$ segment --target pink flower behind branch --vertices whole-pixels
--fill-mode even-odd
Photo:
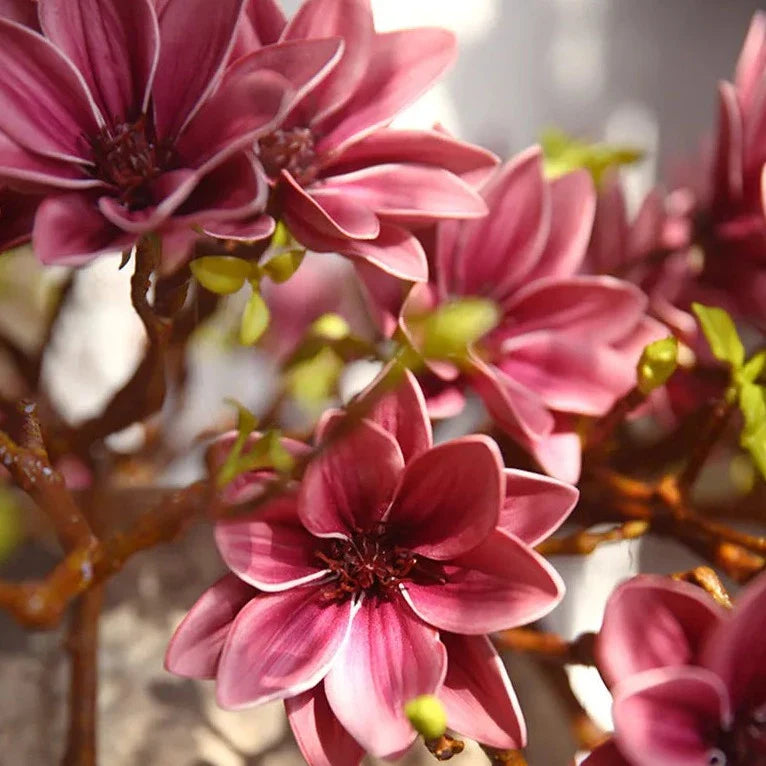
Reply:
[[[0,179],[8,184],[34,188],[46,194],[34,220],[33,245],[44,263],[82,263],[105,251],[126,249],[147,231],[192,238],[191,224],[221,223],[259,213],[265,205],[267,187],[251,148],[335,62],[343,43],[329,39],[270,46],[238,61],[236,66],[224,71],[236,35],[244,0],[166,0],[156,8],[152,0],[41,0],[38,7],[43,35],[4,17],[0,21]],[[186,255],[182,244],[169,256]]]
[[[201,597],[177,631],[167,653],[167,668],[181,675],[216,678],[219,703],[232,709],[283,698],[298,743],[310,766],[357,765],[365,751],[384,757],[396,757],[410,746],[416,736],[403,714],[404,703],[421,694],[439,694],[453,728],[490,746],[513,749],[525,745],[524,721],[502,664],[485,634],[537,619],[553,609],[564,593],[559,575],[531,548],[557,528],[571,511],[578,494],[573,487],[534,474],[504,469],[496,444],[484,436],[469,436],[434,447],[423,395],[409,372],[400,388],[383,396],[353,430],[331,443],[310,465],[296,491],[270,504],[253,518],[221,523],[215,531],[219,549],[232,572]],[[320,427],[319,439],[327,438],[344,416],[330,412]]]
[[[716,766],[763,766],[766,762],[766,643],[763,638],[766,627],[766,575],[755,580],[740,596],[731,614],[720,608],[699,587],[657,576],[638,576],[620,586],[608,601],[597,645],[599,668],[610,685],[614,699],[615,739],[586,759],[588,766],[607,764],[635,766]]]

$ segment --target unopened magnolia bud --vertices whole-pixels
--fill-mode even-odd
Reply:
[[[650,343],[644,350],[637,366],[637,386],[644,395],[648,395],[657,388],[665,384],[677,368],[678,360],[678,341],[674,336]]]
[[[446,712],[442,703],[434,695],[422,695],[408,702],[404,709],[407,717],[415,730],[426,740],[432,740],[440,737],[446,732],[447,720]]]

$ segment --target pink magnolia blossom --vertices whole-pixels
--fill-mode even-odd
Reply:
[[[707,227],[705,244],[707,255],[703,279],[708,284],[726,291],[737,300],[742,315],[766,324],[766,171],[766,13],[758,12],[754,17],[737,65],[734,83],[722,82],[719,87],[719,124],[709,189],[709,209],[703,212]]]
[[[455,37],[445,29],[423,28],[385,33],[376,32],[369,0],[307,0],[289,23],[283,22],[280,41],[340,37],[344,42],[343,54],[330,75],[317,83],[273,131],[259,138],[258,153],[273,188],[272,213],[283,218],[297,240],[316,252],[336,252],[373,265],[401,278],[415,281],[427,279],[427,261],[421,245],[407,228],[445,218],[474,218],[486,214],[486,207],[469,182],[497,164],[493,154],[450,137],[440,131],[395,130],[388,127],[392,119],[433,84],[455,57]],[[244,30],[240,33],[239,53],[247,49],[244,40],[249,39],[254,47],[274,37],[281,20],[275,4],[251,0]],[[235,225],[219,234],[237,234]]]
[[[328,445],[310,465],[295,491],[263,508],[255,517],[218,524],[216,540],[230,572],[200,598],[177,630],[167,653],[167,669],[180,675],[216,679],[219,704],[231,710],[284,698],[290,724],[310,766],[355,766],[365,752],[394,758],[410,746],[416,735],[403,715],[403,704],[422,693],[438,694],[446,708],[451,728],[498,748],[518,748],[525,743],[524,722],[507,675],[486,634],[509,626],[527,623],[549,612],[563,596],[563,584],[554,570],[531,548],[560,525],[576,503],[577,489],[554,480],[517,470],[504,470],[498,448],[487,436],[469,436],[434,447],[423,396],[410,373],[399,389],[378,399],[366,419]],[[340,423],[341,413],[329,413],[320,430],[325,436]]]
[[[610,685],[614,699],[615,739],[593,753],[585,762],[590,766],[765,766],[766,757],[766,576],[761,576],[741,594],[731,614],[716,605],[699,587],[657,576],[638,576],[621,585],[609,599],[596,647],[599,668]]]
[[[221,222],[254,214],[264,207],[267,187],[250,147],[333,64],[343,44],[338,40],[293,42],[261,49],[224,72],[245,0],[165,0],[156,11],[152,0],[39,0],[39,14],[43,35],[7,18],[0,19],[0,180],[46,191],[34,222],[33,244],[44,263],[82,263],[103,252],[129,248],[143,233],[188,231],[192,223]]]
[[[403,307],[401,326],[417,346],[411,319],[457,297],[479,297],[493,300],[502,315],[498,326],[478,342],[466,370],[442,363],[429,365],[440,383],[434,386],[440,404],[459,404],[460,390],[467,382],[479,393],[495,422],[534,456],[547,472],[570,483],[579,477],[581,445],[574,426],[574,415],[601,416],[635,384],[635,363],[644,345],[657,336],[657,326],[646,320],[647,297],[634,285],[611,277],[578,274],[590,236],[596,197],[589,175],[581,170],[550,182],[543,176],[541,151],[535,146],[509,161],[484,187],[482,193],[490,210],[487,218],[471,223],[444,222],[439,225],[429,254],[433,271],[429,284],[414,286]]]

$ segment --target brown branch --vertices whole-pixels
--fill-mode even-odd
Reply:
[[[527,766],[527,761],[522,751],[518,750],[500,750],[486,746],[482,746],[482,749],[485,753],[493,766]]]
[[[434,756],[437,761],[446,761],[463,752],[465,745],[462,740],[454,738],[447,734],[445,734],[440,737],[435,739],[427,740],[424,743],[429,752]]]
[[[595,665],[594,652],[595,633],[584,633],[571,642],[567,641],[557,634],[544,632],[531,628],[517,628],[503,631],[493,636],[493,640],[498,649],[535,655],[542,659],[553,660],[566,664]]]
[[[606,543],[637,539],[647,533],[650,529],[650,525],[647,521],[637,520],[632,520],[602,532],[593,532],[588,529],[579,530],[565,537],[558,537],[550,538],[537,546],[536,550],[543,555],[589,555],[599,546]]]
[[[608,413],[602,418],[592,425],[590,432],[587,437],[587,449],[592,450],[602,450],[608,446],[608,442],[616,430],[625,420],[628,414],[645,401],[646,395],[636,387],[616,402]]]
[[[719,605],[729,609],[733,606],[728,593],[714,570],[706,566],[701,566],[689,571],[676,573],[670,576],[675,580],[687,582],[696,585],[706,591]]]

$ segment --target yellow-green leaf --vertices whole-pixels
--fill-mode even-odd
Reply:
[[[637,366],[637,386],[644,395],[648,395],[657,388],[665,384],[677,368],[678,358],[678,340],[674,337],[670,337],[650,343],[644,350]]]
[[[329,340],[341,340],[349,336],[351,331],[349,324],[343,317],[335,313],[326,313],[315,320],[311,327],[312,332],[315,336],[325,338]]]
[[[322,405],[332,394],[337,384],[338,378],[344,366],[343,360],[334,350],[328,347],[323,347],[315,356],[296,363],[287,373],[288,388],[292,396],[307,409],[314,410]]]
[[[424,356],[430,358],[444,358],[464,355],[468,346],[476,342],[497,325],[500,315],[498,307],[491,301],[479,298],[466,298],[447,303],[437,308],[434,312],[415,322],[419,327],[421,338],[421,350]]]
[[[299,248],[293,248],[277,254],[261,265],[262,272],[269,277],[274,283],[281,283],[285,282],[291,278],[302,264],[306,251]]]
[[[254,290],[253,293],[247,303],[242,316],[240,330],[240,340],[243,345],[253,345],[260,339],[267,328],[269,323],[270,317],[269,309],[260,293]]]
[[[739,370],[744,363],[745,351],[733,320],[727,312],[721,308],[707,306],[694,302],[691,307],[697,316],[704,334],[713,353],[716,358],[731,365],[734,370]]]
[[[749,382],[755,382],[766,368],[766,349],[756,354],[744,364],[740,372],[740,379]]]
[[[190,266],[192,272],[196,278],[205,288],[211,292],[222,295],[232,294],[241,289],[251,272],[251,265],[248,261],[231,256],[205,256],[191,261]]]
[[[415,730],[426,740],[431,740],[439,738],[445,733],[447,725],[447,716],[445,708],[439,699],[432,695],[422,695],[407,702],[404,708],[405,714]]]

